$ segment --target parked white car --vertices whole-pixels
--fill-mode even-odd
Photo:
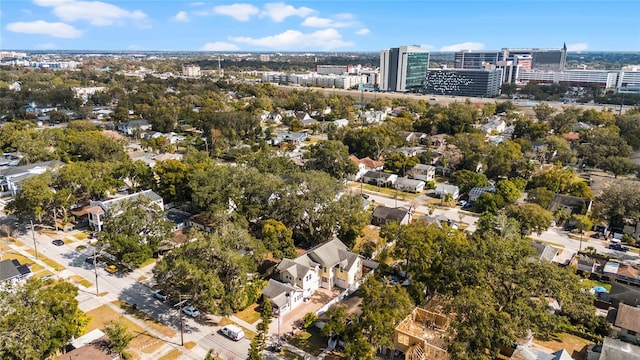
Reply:
[[[184,313],[194,318],[199,316],[199,311],[192,306],[186,306],[188,307],[183,307],[182,310]]]

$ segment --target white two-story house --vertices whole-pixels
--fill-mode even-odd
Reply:
[[[282,313],[293,309],[304,301],[310,298],[319,287],[331,289],[335,287],[347,289],[355,285],[362,276],[362,260],[360,256],[350,251],[338,238],[319,245],[295,259],[283,259],[277,268],[278,272],[278,280],[271,279],[262,294]]]
[[[89,205],[85,210],[88,216],[89,225],[96,231],[102,231],[104,223],[104,218],[108,211],[119,203],[125,200],[134,200],[141,196],[147,197],[151,204],[157,204],[163,212],[164,210],[163,198],[151,190],[144,190],[144,191],[136,193],[100,201],[91,201]]]

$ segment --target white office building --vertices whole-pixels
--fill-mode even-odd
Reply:
[[[380,54],[380,90],[385,91],[410,92],[421,92],[424,88],[426,83],[429,60],[429,54],[428,50],[417,46],[401,46],[401,47],[382,50]]]

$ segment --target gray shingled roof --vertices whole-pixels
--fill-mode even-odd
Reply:
[[[586,198],[579,197],[568,195],[556,194],[553,200],[549,203],[548,210],[554,212],[560,208],[569,209],[571,213],[566,215],[577,214],[582,214],[586,213],[591,206],[592,201]]]
[[[28,274],[32,271],[25,265],[21,265],[18,260],[7,259],[0,261],[0,282],[2,282],[23,276]]]
[[[384,206],[377,206],[373,213],[373,218],[379,218],[387,220],[394,220],[401,221],[409,212],[409,210],[403,207],[395,208],[388,207]]]
[[[406,178],[404,177],[398,177],[396,181],[396,185],[399,186],[416,187],[421,183],[425,184],[424,183],[424,181]]]
[[[368,171],[362,176],[365,177],[375,179],[379,181],[385,181],[389,178],[394,174],[387,173],[379,171]]]
[[[287,304],[287,298],[286,294],[289,293],[290,297],[294,295],[295,292],[300,292],[303,290],[297,287],[271,279],[268,282],[267,286],[263,289],[262,293],[265,297],[269,298],[272,303],[279,307],[281,307]]]
[[[349,249],[339,239],[335,238],[334,239],[324,243],[314,248],[307,252],[307,255],[311,257],[311,259],[315,260],[317,259],[321,263],[325,264],[329,266],[334,266],[340,262],[343,258],[340,253],[341,249],[343,251],[349,252]]]
[[[286,271],[290,273],[295,279],[301,277],[309,271],[313,265],[309,259],[305,257],[301,257],[294,260],[287,259],[283,259],[277,267],[277,270],[281,272]]]
[[[612,300],[613,305],[615,306],[619,303],[623,303],[632,306],[640,306],[640,289],[634,286],[622,284],[617,282],[613,282],[612,285],[611,290],[609,293]]]
[[[602,351],[600,356],[600,360],[640,360],[640,347],[632,344],[621,341],[622,340],[614,339],[609,337],[605,337],[602,347]]]
[[[9,167],[5,169],[0,170],[0,176],[8,176],[17,175],[28,172],[30,170],[37,167],[45,167],[50,168],[58,166],[64,165],[64,163],[58,160],[52,160],[36,163],[20,166],[13,167]]]

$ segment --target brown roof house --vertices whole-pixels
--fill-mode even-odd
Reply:
[[[617,332],[619,338],[624,341],[635,344],[640,344],[640,307],[635,307],[620,303],[614,325],[621,330]]]
[[[58,358],[58,360],[84,360],[88,359],[93,360],[116,360],[121,359],[119,355],[110,351],[109,348],[109,338],[99,329],[94,329],[88,333],[71,341],[70,348],[73,349]]]
[[[394,332],[394,348],[399,351],[403,352],[406,360],[446,360],[450,359],[450,355],[447,351],[447,330],[450,324],[450,319],[445,315],[439,313],[433,312],[417,307],[403,320],[399,323]]]
[[[380,161],[376,161],[368,157],[360,159],[354,155],[350,155],[349,159],[358,166],[358,172],[349,180],[355,181],[359,181],[366,172],[370,171],[380,171],[383,169],[384,163]]]

